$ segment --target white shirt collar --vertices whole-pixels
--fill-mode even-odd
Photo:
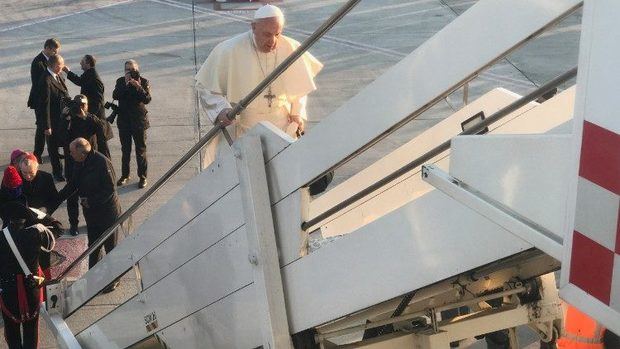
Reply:
[[[45,51],[41,51],[41,52],[44,56],[46,59],[47,60],[49,60],[49,57],[43,52]]]
[[[53,79],[57,79],[57,77],[58,75],[55,73],[48,67],[47,69],[50,74],[55,78]]]

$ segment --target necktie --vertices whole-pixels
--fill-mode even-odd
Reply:
[[[60,76],[61,75],[56,75],[56,78],[59,84],[66,90],[66,87]]]

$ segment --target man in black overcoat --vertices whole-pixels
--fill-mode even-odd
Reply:
[[[64,114],[60,124],[59,133],[62,139],[64,152],[66,154],[70,154],[70,143],[77,138],[83,138],[89,141],[93,150],[98,151],[98,139],[105,139],[105,125],[107,121],[101,119],[88,112],[89,110],[89,102],[86,96],[79,94],[74,98],[68,114]],[[79,213],[78,196],[75,194],[67,198],[67,210],[70,226],[69,231],[71,235],[78,235]],[[71,156],[65,156],[65,175],[67,179],[72,178],[75,162]]]
[[[64,79],[60,74],[64,65],[64,59],[58,54],[49,58],[47,68],[37,85],[36,111],[37,117],[37,128],[42,128],[47,139],[48,149],[54,177],[58,181],[64,181],[63,168],[59,156],[58,148],[63,145],[59,142],[58,134],[61,117],[65,104],[69,97]]]
[[[78,194],[87,226],[89,246],[99,238],[108,229],[113,225],[120,216],[121,210],[119,198],[116,191],[114,170],[110,160],[100,153],[93,150],[89,142],[83,138],[76,138],[70,145],[70,153],[75,163],[73,173],[67,184],[59,193],[60,201],[65,200],[74,193]],[[89,268],[93,267],[101,258],[102,247],[108,253],[116,246],[119,232],[115,231],[105,242],[103,246],[95,250],[89,257]],[[118,280],[102,291],[109,292],[118,287]]]
[[[31,88],[27,104],[28,107],[35,110],[35,115],[37,121],[41,118],[37,115],[37,101],[38,97],[37,85],[42,76],[44,75],[47,69],[47,62],[50,57],[59,53],[61,48],[59,40],[52,38],[45,41],[43,50],[34,58],[31,64],[30,75],[31,73]],[[46,140],[43,127],[39,127],[37,122],[37,127],[35,132],[34,149],[33,153],[34,153],[40,163]]]
[[[111,127],[105,118],[104,99],[104,85],[96,70],[96,60],[94,56],[90,55],[86,55],[80,60],[80,65],[84,73],[79,76],[73,72],[65,65],[64,70],[67,74],[67,78],[72,82],[81,88],[79,93],[87,97],[89,107],[88,112],[94,115],[104,121],[105,133],[105,137],[99,137],[97,140],[97,150],[109,158],[111,158],[107,142],[113,135]]]

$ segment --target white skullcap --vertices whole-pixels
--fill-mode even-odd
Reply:
[[[278,18],[283,24],[284,20],[284,15],[282,11],[278,7],[273,5],[268,4],[263,6],[256,10],[254,17],[254,20],[264,19],[267,18]]]

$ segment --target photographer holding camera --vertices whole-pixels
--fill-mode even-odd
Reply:
[[[130,177],[130,168],[129,164],[130,160],[132,144],[132,138],[135,145],[136,158],[137,164],[137,171],[139,179],[139,188],[144,188],[147,184],[146,130],[150,127],[145,105],[151,101],[150,89],[148,80],[140,76],[138,63],[134,60],[129,60],[125,62],[125,75],[117,80],[113,94],[113,99],[118,100],[118,120],[117,124],[118,128],[122,151],[122,171],[121,176],[117,183],[118,186],[125,185]]]
[[[89,141],[93,148],[93,150],[97,150],[98,140],[105,139],[105,124],[107,121],[99,118],[89,112],[89,105],[87,96],[80,94],[75,96],[73,100],[67,101],[68,109],[61,122],[61,136],[63,140],[63,146],[65,154],[70,154],[70,143],[77,138],[83,138]],[[74,236],[78,234],[79,212],[78,197],[75,193],[67,199],[67,210],[70,226],[69,230],[70,234]],[[72,178],[75,163],[71,156],[65,156],[65,175],[67,179]]]

